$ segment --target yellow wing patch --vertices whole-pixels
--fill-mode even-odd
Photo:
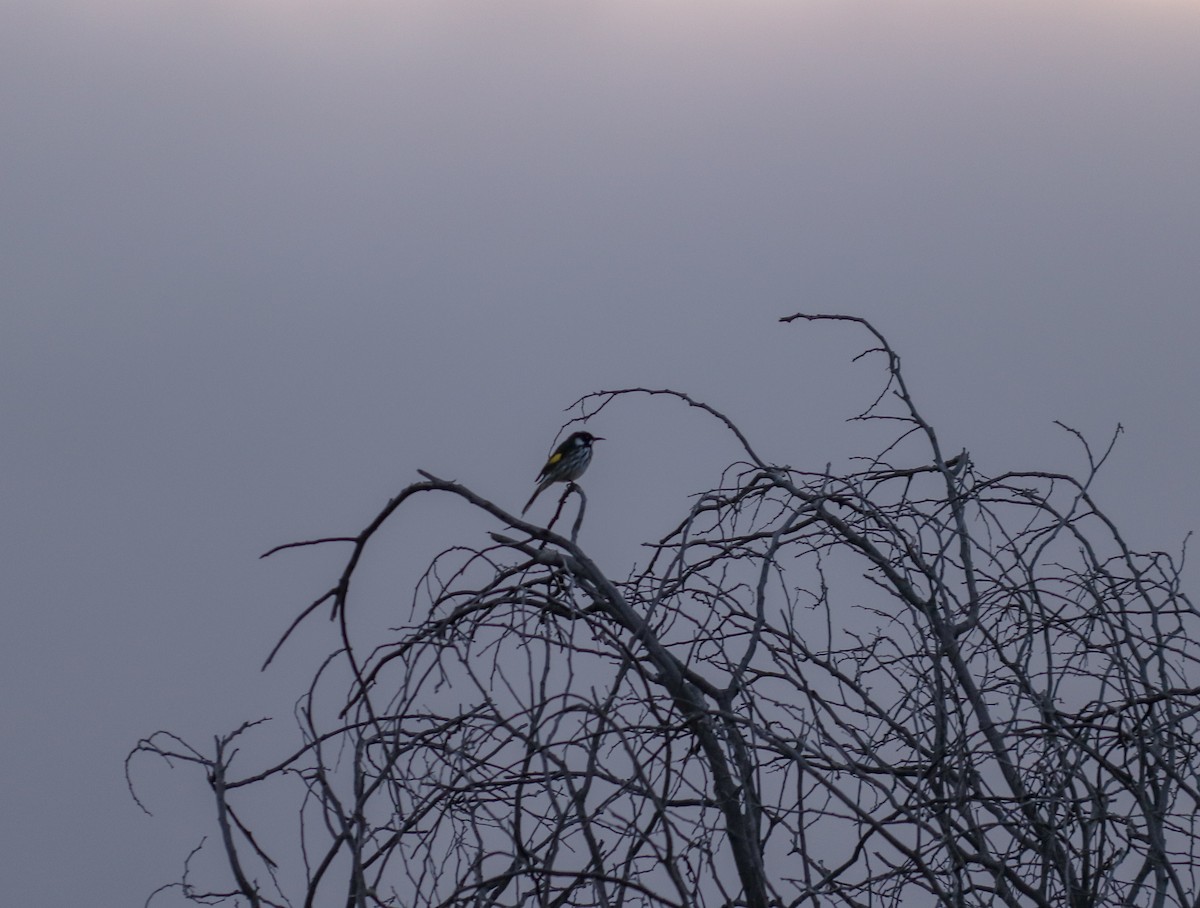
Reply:
[[[552,466],[561,460],[563,456],[563,452],[557,451],[551,455],[547,462],[546,466],[548,467]]]

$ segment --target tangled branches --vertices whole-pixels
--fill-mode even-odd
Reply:
[[[1003,905],[1023,906],[1194,905],[1200,894],[1197,816],[1200,616],[1179,587],[1179,564],[1163,553],[1135,553],[1093,501],[1088,486],[1106,457],[1084,446],[1089,466],[1082,479],[1043,471],[981,476],[965,452],[947,458],[904,383],[899,358],[873,327],[857,318],[797,315],[786,320],[851,321],[873,337],[869,354],[883,359],[886,386],[861,419],[895,422],[900,431],[884,451],[846,472],[802,472],[762,459],[729,418],[679,392],[629,389],[591,394],[577,403],[580,421],[635,394],[660,394],[699,407],[732,432],[746,452],[651,550],[648,563],[621,581],[605,574],[578,542],[578,519],[568,536],[520,519],[463,486],[431,475],[405,489],[355,538],[343,576],[295,622],[329,604],[341,630],[340,646],[319,669],[297,710],[304,739],[296,751],[268,769],[234,778],[227,737],[210,758],[161,732],[135,750],[202,764],[209,775],[234,889],[188,895],[211,901],[241,897],[253,905],[441,906],[536,905],[604,906]],[[369,651],[360,651],[349,630],[350,582],[380,527],[419,493],[457,496],[496,522],[487,544],[445,550],[420,578],[409,623]],[[277,871],[264,836],[232,808],[243,791],[274,783],[297,785],[299,871],[289,880]]]

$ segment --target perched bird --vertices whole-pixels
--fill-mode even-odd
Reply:
[[[557,482],[572,482],[582,476],[589,465],[592,455],[593,442],[605,439],[581,430],[572,434],[555,449],[537,477],[537,486],[533,494],[522,510],[522,515],[526,513],[538,496],[550,485]]]

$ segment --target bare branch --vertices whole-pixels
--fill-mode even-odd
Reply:
[[[587,499],[577,482],[566,485],[547,527],[527,522],[461,484],[422,471],[356,535],[298,542],[271,551],[345,541],[353,546],[333,587],[300,609],[266,663],[304,620],[328,602],[338,629],[295,712],[302,739],[240,777],[231,772],[241,728],[201,750],[164,731],[140,741],[134,751],[203,769],[216,800],[228,892],[179,886],[186,899],[206,903],[484,908],[493,905],[797,908],[801,906],[1196,906],[1200,900],[1200,616],[1181,586],[1182,557],[1132,549],[1092,495],[1093,483],[1122,429],[1096,451],[1076,430],[1085,466],[1079,478],[1047,470],[980,474],[964,447],[949,458],[903,377],[900,358],[873,325],[858,317],[797,314],[782,321],[844,322],[866,332],[864,357],[884,363],[880,393],[855,418],[880,432],[878,446],[845,469],[797,470],[760,456],[730,417],[680,391],[628,388],[585,395],[573,404],[570,426],[642,394],[681,401],[715,419],[736,438],[745,456],[685,508],[669,532],[647,546],[649,562],[620,579],[602,570],[580,540]],[[354,580],[377,535],[419,493],[448,494],[488,521],[482,537],[445,549],[417,576],[405,623],[369,640],[354,639],[348,619],[365,594]],[[272,826],[253,796],[269,791],[295,796],[296,828]]]

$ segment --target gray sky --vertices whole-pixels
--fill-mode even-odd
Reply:
[[[1181,0],[975,3],[739,2],[288,2],[284,0],[8,0],[0,6],[0,496],[5,615],[0,889],[14,905],[139,905],[154,887],[177,877],[185,853],[213,828],[201,777],[142,763],[136,776],[154,819],[142,816],[126,794],[120,761],[138,737],[164,727],[202,742],[248,718],[276,715],[275,742],[293,740],[289,707],[329,628],[307,627],[267,675],[256,667],[294,613],[333,579],[341,552],[308,552],[259,563],[256,554],[281,541],[357,531],[423,466],[519,508],[571,400],[590,389],[635,385],[677,387],[726,410],[773,460],[816,469],[869,449],[859,428],[842,423],[870,399],[879,371],[848,362],[864,341],[845,328],[776,324],[798,309],[868,316],[902,353],[911,384],[951,450],[966,446],[983,469],[1081,467],[1054,418],[1103,441],[1119,421],[1128,429],[1097,490],[1135,547],[1176,549],[1196,520],[1200,313],[1200,4]],[[606,441],[588,476],[592,542],[616,575],[736,452],[699,416],[661,402],[628,403],[595,424]],[[394,536],[405,585],[464,512],[430,503],[414,510]]]

